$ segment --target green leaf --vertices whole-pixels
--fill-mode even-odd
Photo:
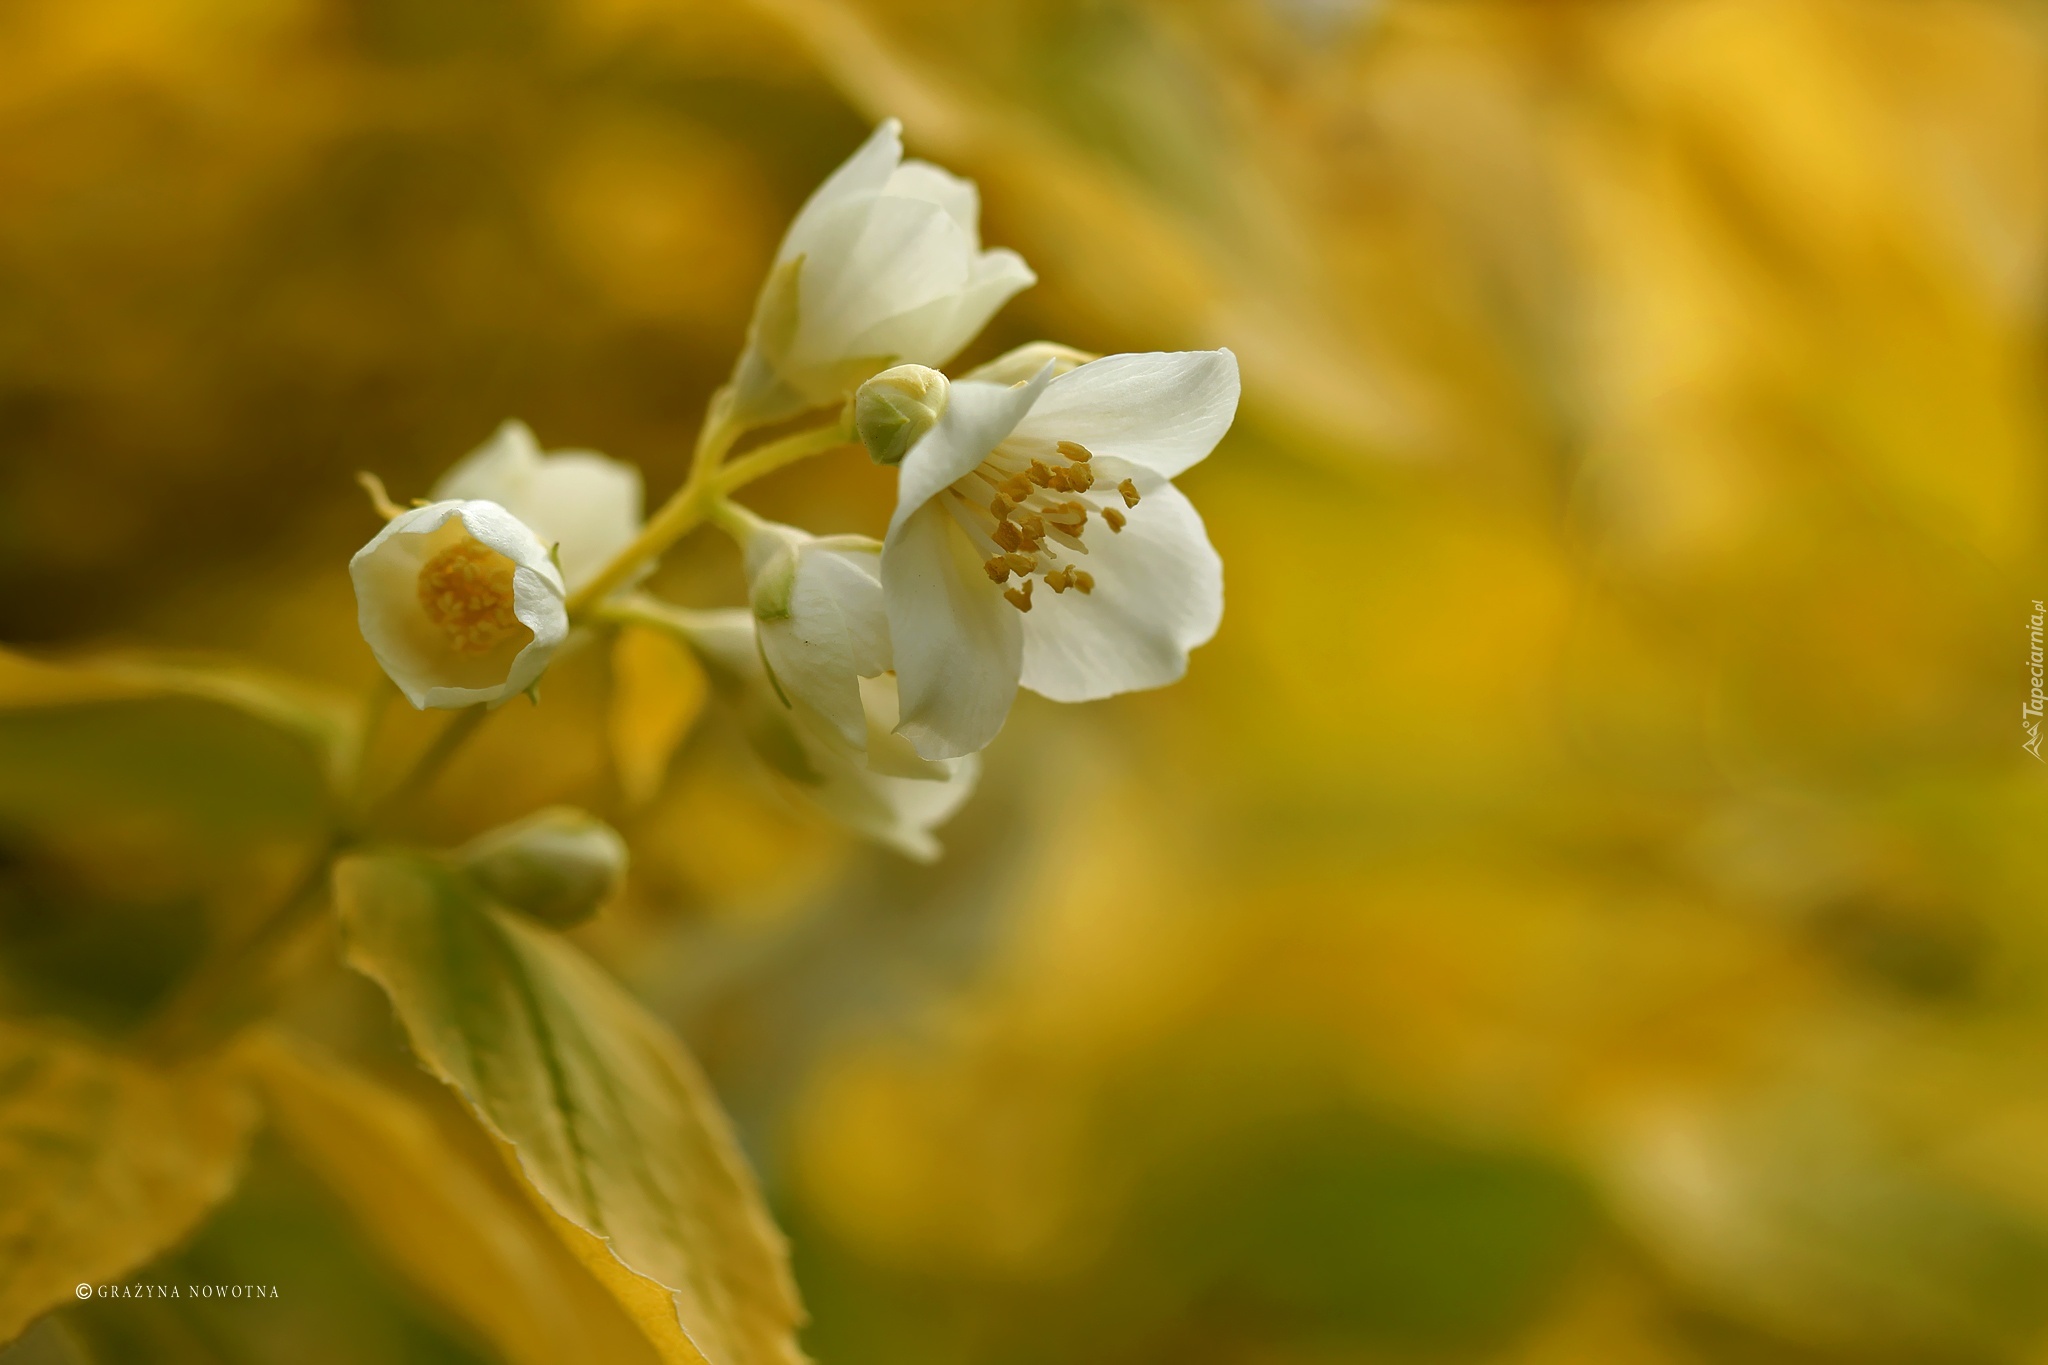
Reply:
[[[661,1344],[666,1359],[725,1365],[785,1365],[803,1360],[793,1336],[802,1315],[787,1267],[787,1253],[709,1088],[674,1036],[606,974],[567,943],[488,903],[470,880],[432,855],[385,852],[344,858],[336,867],[335,891],[352,965],[383,986],[423,1063],[465,1097],[489,1129],[513,1145],[521,1172],[566,1225],[563,1235],[596,1274],[615,1264],[614,1291],[631,1311],[637,1296],[664,1299],[674,1329]]]
[[[178,1241],[235,1186],[256,1109],[241,1079],[213,1061],[170,1070],[153,1069],[46,1031],[0,1024],[0,1343],[12,1339],[40,1314],[74,1300],[74,1286],[117,1280]]]

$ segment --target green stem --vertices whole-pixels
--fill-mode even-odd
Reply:
[[[852,438],[843,415],[830,423],[799,431],[763,445],[726,464],[718,463],[739,433],[724,419],[715,417],[706,426],[708,439],[700,442],[689,479],[647,523],[640,534],[595,577],[569,597],[567,605],[572,621],[590,615],[593,608],[689,531],[707,519],[717,501],[738,488],[793,463],[849,442]]]
[[[849,443],[855,439],[843,415],[830,423],[802,430],[757,448],[716,470],[709,480],[714,495],[722,496],[795,462]]]
[[[379,798],[360,807],[352,824],[357,829],[366,829],[380,816],[396,808],[406,800],[424,790],[436,779],[463,744],[473,735],[490,713],[491,708],[478,703],[463,709],[444,725],[432,741],[414,761],[410,769]]]
[[[194,1042],[230,1031],[261,1009],[236,1011],[261,984],[260,975],[315,917],[325,904],[333,860],[352,844],[349,836],[337,832],[314,854],[298,881],[276,910],[196,971],[139,1035],[136,1046],[147,1055],[170,1058],[190,1051]]]
[[[262,1010],[247,997],[261,988],[258,979],[325,905],[332,863],[381,817],[428,788],[491,712],[477,704],[458,713],[441,730],[399,781],[376,800],[364,801],[359,790],[343,825],[316,854],[297,885],[275,911],[193,974],[137,1040],[141,1049],[158,1056],[178,1055],[195,1041],[230,1031]],[[845,417],[769,442],[726,464],[722,461],[744,429],[731,416],[729,392],[722,390],[714,398],[685,483],[599,575],[568,599],[569,614],[617,623],[635,619],[658,620],[671,627],[695,613],[604,599],[682,536],[708,518],[733,523],[752,515],[724,503],[728,493],[786,466],[852,440]],[[366,718],[353,776],[358,785],[388,694],[381,686]]]

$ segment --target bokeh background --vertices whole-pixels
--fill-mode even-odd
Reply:
[[[558,800],[617,820],[636,848],[631,893],[581,937],[686,1036],[716,1079],[789,1231],[824,1365],[2048,1361],[2048,772],[2021,750],[2029,604],[2047,592],[2041,391],[2048,231],[2048,10],[2017,0],[9,0],[0,4],[0,641],[49,656],[102,647],[220,651],[354,693],[376,676],[354,628],[345,559],[376,525],[350,475],[372,468],[404,499],[513,415],[549,445],[603,449],[670,490],[787,216],[878,117],[901,115],[913,150],[980,180],[988,240],[1020,249],[1041,275],[968,358],[1045,335],[1099,351],[1231,345],[1247,384],[1237,430],[1185,481],[1227,562],[1226,624],[1178,688],[1080,709],[1023,702],[935,868],[867,849],[780,798],[713,714],[650,799],[629,802],[605,750],[608,660],[591,650],[554,670],[544,706],[506,712],[448,774],[426,819],[449,840]],[[286,1287],[278,1306],[93,1305],[7,1361],[479,1361],[489,1357],[378,1257],[319,1185],[266,1142],[245,1187],[168,1266]],[[183,952],[175,902],[0,851],[0,925],[22,990],[116,1011]],[[878,530],[892,481],[851,452],[777,476],[752,501],[818,530]],[[405,1065],[374,1000],[338,974],[298,1003],[308,1026]],[[730,550],[710,542],[674,556],[657,583],[680,601],[738,600]]]

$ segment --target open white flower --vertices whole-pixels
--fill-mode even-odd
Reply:
[[[594,452],[577,450],[542,453],[530,429],[515,419],[504,423],[491,439],[453,466],[432,489],[433,500],[487,500],[499,504],[528,526],[544,544],[556,546],[564,582],[571,593],[594,576],[641,530],[644,488],[638,468]]]
[[[734,414],[753,422],[769,421],[814,406],[837,403],[866,377],[899,362],[941,366],[970,341],[1005,302],[1036,279],[1021,257],[1006,249],[981,250],[977,187],[928,163],[903,160],[899,123],[886,120],[862,147],[815,191],[790,226],[762,291],[734,380]]]
[[[533,686],[568,632],[564,582],[545,545],[526,524],[494,502],[446,500],[408,510],[395,517],[350,560],[350,572],[357,598],[360,630],[382,668],[417,708],[457,708],[479,703],[498,703]]]
[[[765,521],[735,506],[722,512],[741,539],[760,651],[773,685],[791,704],[801,704],[835,732],[850,752],[866,752],[869,727],[860,680],[884,674],[891,666],[887,623],[879,574],[880,543],[868,537],[848,535],[818,537],[789,526]]]
[[[689,611],[641,601],[633,619],[676,631],[705,663],[719,691],[734,708],[752,748],[786,782],[789,790],[847,828],[922,862],[936,858],[941,849],[932,831],[952,816],[971,794],[979,775],[978,755],[934,762],[920,758],[896,730],[898,720],[896,683],[890,674],[858,680],[864,732],[859,746],[850,745],[838,729],[796,697],[778,693],[763,663],[752,613],[746,610]]]
[[[901,731],[927,759],[979,751],[999,732],[1019,684],[1055,701],[1074,702],[1166,684],[1183,676],[1189,651],[1214,636],[1222,613],[1222,567],[1196,510],[1169,480],[1208,455],[1233,420],[1240,390],[1235,357],[1221,351],[1114,355],[1061,372],[1050,358],[1030,381],[1012,386],[967,379],[953,383],[944,415],[900,465],[898,501],[881,559],[881,581],[902,703]]]

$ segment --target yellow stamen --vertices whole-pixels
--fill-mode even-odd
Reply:
[[[1068,467],[1066,474],[1073,491],[1084,492],[1091,488],[1094,481],[1094,471],[1084,463]]]
[[[1036,561],[1032,556],[1019,553],[1013,553],[1003,556],[1004,560],[1013,571],[1020,575],[1026,575],[1034,571],[1036,567]]]
[[[1008,580],[1011,570],[1002,555],[988,559],[984,564],[984,569],[993,582],[1000,584]]]
[[[1084,464],[1090,461],[1092,457],[1091,452],[1084,446],[1072,441],[1062,440],[1057,443],[1056,449],[1061,456],[1071,461]]]
[[[1045,576],[1045,583],[1054,590],[1056,594],[1063,594],[1068,588],[1070,581],[1069,571],[1064,568],[1060,568],[1052,571]]]
[[[513,564],[507,558],[469,538],[440,551],[423,565],[417,579],[418,598],[429,621],[441,629],[450,647],[461,654],[486,654],[517,633],[532,633],[514,614]]]
[[[989,511],[999,520],[1006,519],[1014,505],[1009,500],[999,493],[990,501]]]
[[[1112,506],[1106,506],[1101,509],[1101,514],[1113,533],[1120,533],[1127,521],[1123,512]]]
[[[1003,596],[1020,612],[1028,613],[1031,608],[1031,596],[1032,580],[1026,579],[1022,583],[1020,588],[1005,589]]]
[[[387,521],[397,517],[405,510],[392,501],[380,477],[370,471],[358,471],[355,479],[368,495],[375,511]]]
[[[1042,488],[1050,485],[1052,474],[1051,469],[1040,460],[1032,460],[1025,473],[1030,482]]]
[[[1118,484],[1118,490],[1125,502],[1127,507],[1134,507],[1140,502],[1140,495],[1133,481],[1127,478]]]
[[[1084,595],[1092,593],[1095,583],[1091,574],[1086,571],[1078,569],[1071,569],[1068,574],[1075,587]]]
[[[991,539],[1001,548],[1006,551],[1016,551],[1020,546],[1023,537],[1015,524],[1006,520],[998,523],[991,533]]]

